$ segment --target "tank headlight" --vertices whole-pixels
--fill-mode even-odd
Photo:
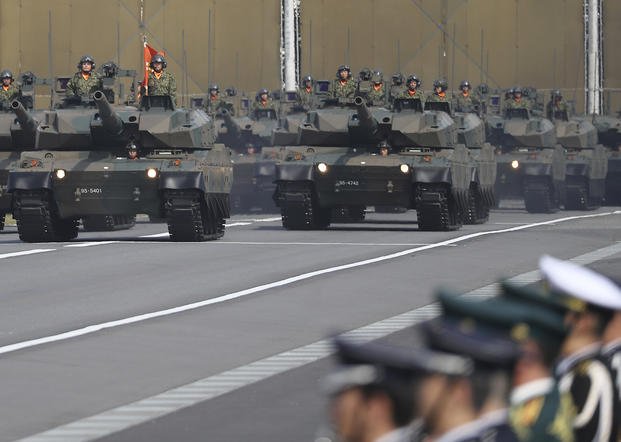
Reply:
[[[327,164],[323,163],[319,163],[317,166],[318,171],[323,174],[327,172],[328,168]]]
[[[519,162],[518,160],[514,160],[511,162],[511,166],[513,169],[517,169],[519,166]]]
[[[401,172],[405,174],[407,174],[409,171],[409,166],[406,164],[401,164],[400,167]]]
[[[148,170],[147,168],[147,176],[152,179],[156,178],[158,174],[158,173],[157,169],[153,168],[149,168]]]
[[[66,175],[66,171],[63,169],[57,169],[55,173],[56,177],[59,179],[63,179]]]

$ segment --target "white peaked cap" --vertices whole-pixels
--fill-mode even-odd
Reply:
[[[608,278],[586,267],[578,265],[569,261],[565,261],[546,255],[540,257],[539,266],[543,276],[548,282],[551,288],[593,305],[613,310],[621,310],[621,288]]]

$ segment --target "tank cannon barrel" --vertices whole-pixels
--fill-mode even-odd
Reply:
[[[37,122],[28,112],[19,100],[15,100],[11,102],[11,109],[14,111],[22,129],[28,132],[34,132],[37,126]]]
[[[221,117],[223,120],[228,132],[233,136],[238,137],[240,132],[238,126],[233,119],[231,113],[226,109],[220,109],[217,114],[217,116]]]
[[[378,124],[376,120],[371,113],[365,102],[363,98],[359,96],[354,98],[354,103],[356,107],[359,121],[360,127],[373,134],[373,133],[377,132]]]
[[[114,111],[102,91],[96,91],[93,95],[93,99],[95,102],[99,111],[99,115],[101,119],[103,127],[112,134],[119,135],[123,131],[124,125],[122,120]]]

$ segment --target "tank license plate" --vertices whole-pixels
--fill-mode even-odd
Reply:
[[[335,192],[346,191],[355,191],[362,190],[365,186],[363,181],[359,179],[337,179],[335,182]]]

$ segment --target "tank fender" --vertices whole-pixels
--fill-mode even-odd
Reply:
[[[265,162],[260,162],[257,164],[256,175],[259,176],[274,176],[276,171],[276,163],[273,161],[263,161]]]
[[[10,172],[8,177],[7,190],[8,192],[12,192],[16,190],[52,189],[52,173],[49,171],[41,172]]]
[[[417,182],[424,183],[452,183],[452,179],[450,167],[429,167],[415,168],[412,174],[412,180],[415,184]]]
[[[586,163],[567,163],[566,168],[566,174],[572,176],[585,176],[589,175],[589,165]]]
[[[159,183],[159,188],[163,190],[172,190],[195,189],[201,190],[202,192],[206,193],[205,181],[203,172],[199,171],[193,171],[191,172],[161,172]]]
[[[281,163],[276,165],[275,176],[275,181],[312,181],[313,177],[313,165],[309,164]]]

